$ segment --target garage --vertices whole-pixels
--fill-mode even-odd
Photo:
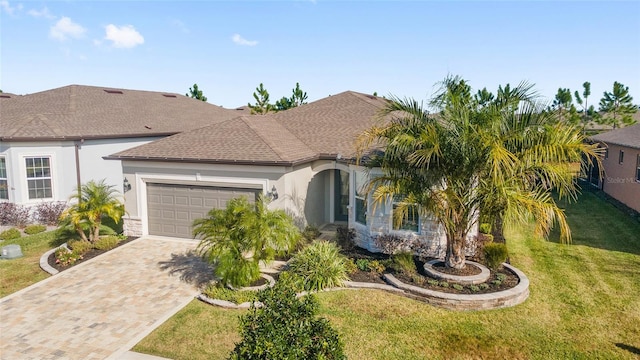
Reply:
[[[150,235],[155,235],[186,238],[192,238],[192,224],[194,220],[205,216],[213,208],[224,208],[229,200],[244,196],[248,198],[250,202],[254,202],[257,195],[261,190],[257,189],[179,184],[147,183],[147,190],[148,227]]]

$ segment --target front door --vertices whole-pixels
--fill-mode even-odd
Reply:
[[[335,169],[334,180],[335,181],[334,188],[334,192],[335,196],[334,201],[335,208],[334,209],[334,221],[339,222],[344,222],[348,221],[349,190],[349,172],[339,170]]]

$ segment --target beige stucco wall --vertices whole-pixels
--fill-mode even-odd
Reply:
[[[636,149],[609,144],[608,149],[608,156],[603,160],[604,176],[602,184],[603,190],[609,195],[633,209],[640,212],[640,183],[636,179],[636,173],[638,158],[640,154],[640,149]],[[620,150],[624,152],[624,158],[622,163],[619,163]]]

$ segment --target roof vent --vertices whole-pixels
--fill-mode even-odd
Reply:
[[[370,98],[368,99],[376,100],[377,98],[376,96],[370,95],[366,95],[366,97]]]
[[[0,94],[0,98],[10,98],[12,97],[8,95],[4,95]]]
[[[176,98],[177,96],[173,94],[161,94],[165,97],[172,98]]]
[[[104,91],[110,94],[122,94],[124,93],[120,90],[114,90],[104,89]]]
[[[143,126],[147,129],[153,129],[149,126],[147,125]]]

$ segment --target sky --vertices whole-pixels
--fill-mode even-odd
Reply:
[[[636,104],[640,104],[640,1],[497,1],[275,1],[24,1],[0,0],[0,90],[17,94],[29,94],[72,84],[179,93],[184,94],[196,82],[210,103],[232,108],[253,102],[252,94],[260,83],[270,92],[271,102],[291,94],[297,81],[312,101],[348,90],[427,100],[437,88],[436,84],[448,75],[458,75],[467,80],[475,91],[485,87],[495,93],[499,84],[531,82],[540,95],[551,101],[559,87],[581,91],[584,81],[591,82],[591,105],[598,102],[604,91],[611,91],[614,80],[628,86]]]

